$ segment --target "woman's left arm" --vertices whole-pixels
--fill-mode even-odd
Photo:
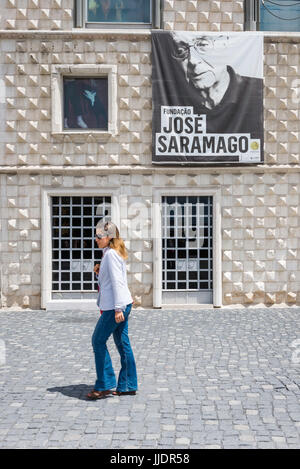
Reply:
[[[124,320],[124,316],[123,313],[122,308],[124,301],[122,297],[122,290],[124,286],[123,273],[122,268],[122,264],[117,253],[110,252],[107,261],[107,266],[112,286],[114,296],[115,314],[115,318],[118,323]]]

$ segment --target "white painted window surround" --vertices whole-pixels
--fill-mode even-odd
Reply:
[[[117,66],[102,64],[97,65],[85,64],[71,65],[66,64],[62,65],[52,65],[51,74],[51,79],[52,131],[52,135],[57,138],[67,136],[74,139],[79,142],[85,142],[87,137],[91,135],[99,141],[106,141],[111,135],[115,135],[118,131],[117,126]],[[63,129],[63,105],[64,101],[63,90],[63,77],[83,77],[87,78],[100,77],[108,77],[108,130],[99,130]]]
[[[41,305],[42,309],[53,310],[62,310],[71,309],[90,310],[97,311],[96,302],[97,296],[95,293],[95,299],[87,300],[72,300],[67,299],[53,300],[52,295],[52,244],[51,221],[51,198],[55,196],[102,196],[111,197],[111,212],[112,220],[120,227],[120,196],[119,187],[112,187],[109,191],[103,188],[85,189],[86,188],[74,189],[62,189],[42,188],[42,221],[41,225],[42,233],[42,259],[41,282]]]
[[[213,286],[213,307],[222,307],[222,273],[221,250],[221,212],[220,208],[221,196],[220,188],[215,186],[209,186],[205,189],[199,188],[177,187],[173,189],[167,188],[154,187],[153,190],[154,197],[153,202],[153,209],[152,216],[153,230],[152,234],[153,238],[153,306],[156,308],[166,307],[162,303],[162,227],[161,225],[162,215],[161,211],[162,207],[162,196],[203,196],[213,196]]]

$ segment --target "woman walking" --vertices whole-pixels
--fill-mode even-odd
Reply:
[[[137,379],[136,366],[128,335],[128,318],[131,311],[133,301],[127,283],[126,260],[128,256],[124,241],[120,238],[118,229],[114,223],[109,222],[99,222],[96,227],[96,241],[98,248],[103,249],[103,255],[100,268],[99,263],[94,269],[98,276],[99,291],[97,304],[101,311],[101,315],[95,328],[92,338],[92,345],[94,351],[97,377],[94,389],[87,395],[87,399],[101,399],[110,394],[119,395],[129,394],[134,395],[137,389]],[[120,355],[121,367],[117,382],[106,343],[112,333],[114,341]],[[116,391],[111,390],[116,387]]]

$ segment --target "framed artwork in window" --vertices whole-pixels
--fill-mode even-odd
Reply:
[[[64,114],[63,129],[89,129],[108,130],[108,77],[63,77],[64,108]]]

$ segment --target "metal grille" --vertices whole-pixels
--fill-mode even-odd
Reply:
[[[102,256],[102,251],[97,248],[94,238],[96,223],[105,215],[111,216],[111,197],[72,197],[66,196],[56,197],[52,197],[52,291],[59,292],[97,291],[97,284],[93,270],[95,264],[99,262]]]
[[[163,290],[191,290],[212,291],[213,287],[213,248],[212,244],[213,228],[212,205],[213,201],[211,196],[164,196],[162,199],[162,208],[163,212],[162,221],[162,270]]]

